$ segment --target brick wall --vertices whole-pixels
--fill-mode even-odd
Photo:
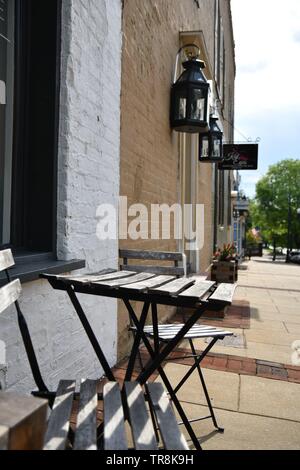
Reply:
[[[121,55],[121,0],[63,0],[62,37],[60,128],[58,170],[58,259],[85,258],[89,273],[103,268],[117,266],[118,241],[100,242],[96,236],[97,219],[96,214],[97,206],[103,202],[117,205],[119,190],[120,105]],[[28,321],[32,337],[46,382],[51,387],[55,386],[60,378],[73,377],[100,377],[102,372],[77,318],[65,294],[52,290],[47,282],[39,281],[23,285],[21,306]],[[16,315],[13,309],[0,316],[1,339],[6,342],[8,367],[7,382],[10,389],[29,391],[34,386],[16,322]],[[115,365],[117,342],[117,301],[85,296],[81,300],[96,334],[111,364]]]
[[[121,122],[121,195],[128,196],[129,204],[142,203],[147,205],[164,203],[170,205],[181,201],[180,186],[180,156],[178,135],[172,132],[169,124],[170,90],[176,53],[180,46],[179,31],[203,31],[210,63],[214,65],[215,9],[213,0],[202,0],[198,2],[191,0],[150,0],[143,2],[136,0],[125,0],[123,15],[123,39]],[[205,204],[205,245],[200,254],[202,271],[209,266],[213,248],[214,190],[212,165],[200,165],[197,202]],[[227,61],[229,65],[227,69],[227,83],[233,82],[234,70],[233,46],[230,26],[230,0],[220,0],[224,21]],[[178,242],[173,240],[128,240],[121,242],[121,247],[156,250],[179,250]],[[129,339],[127,329],[127,315],[121,306],[119,312],[119,356],[124,355],[128,349]],[[160,316],[165,317],[173,313],[168,309],[161,309]],[[227,103],[223,112],[228,114]]]

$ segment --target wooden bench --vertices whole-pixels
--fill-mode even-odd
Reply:
[[[190,268],[186,260],[186,256],[184,253],[176,252],[160,252],[148,251],[126,250],[119,250],[119,256],[123,261],[119,269],[139,273],[150,273],[162,275],[169,275],[179,277],[186,276],[190,273]],[[159,262],[165,262],[173,263],[173,265],[157,265],[157,263],[150,265],[145,265],[144,261]],[[139,260],[140,264],[128,264],[129,260]]]
[[[97,390],[99,381],[91,380],[82,380],[80,384],[80,392],[76,393],[76,380],[61,380],[56,391],[51,393],[47,388],[42,378],[25,319],[21,311],[18,301],[22,288],[19,280],[10,281],[8,269],[15,264],[10,250],[0,251],[0,271],[6,270],[8,284],[0,289],[0,315],[11,305],[15,304],[17,311],[19,325],[30,365],[39,390],[34,395],[47,398],[52,409],[47,426],[43,448],[47,450],[62,450],[66,449],[87,450],[95,450],[103,445],[106,450],[124,450],[133,447],[137,450],[158,450],[158,429],[161,443],[166,450],[188,450],[187,443],[180,431],[168,397],[164,391],[163,386],[159,383],[145,385],[145,393],[137,382],[126,382],[121,390],[116,382],[109,382],[105,384],[103,394],[99,394]],[[7,440],[12,426],[1,412],[0,407],[0,447],[7,448]],[[10,395],[9,406],[14,422],[14,427],[18,428],[18,419],[12,408],[18,404],[18,398]],[[103,399],[104,409],[104,423],[97,425],[97,415],[98,401]],[[71,422],[74,400],[77,401],[78,409],[75,430],[71,427]],[[41,437],[44,431],[42,419],[35,426],[34,431]],[[33,407],[36,400],[38,409],[43,408],[45,401],[27,397]],[[133,443],[131,444],[125,431],[125,421],[129,422]],[[36,448],[36,444],[31,446]],[[26,405],[24,401],[24,410]]]

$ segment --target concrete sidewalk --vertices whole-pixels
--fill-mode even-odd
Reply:
[[[225,435],[215,433],[211,421],[201,421],[193,425],[205,449],[234,449],[238,450],[253,449],[261,450],[268,449],[300,449],[300,384],[289,382],[288,379],[279,380],[224,371],[204,369],[204,373],[220,426],[225,427]],[[244,336],[245,348],[215,346],[212,352],[269,361],[276,367],[277,363],[292,364],[292,343],[296,340],[300,340],[300,265],[287,265],[283,262],[272,263],[268,258],[254,259],[245,263],[246,270],[239,271],[239,279],[235,300],[249,300],[251,311],[250,329],[231,330],[236,334]],[[207,415],[207,408],[203,406],[205,402],[196,371],[178,394],[190,418]],[[186,365],[168,363],[165,369],[173,384],[176,384],[188,369]],[[206,345],[203,341],[197,340],[197,349],[202,351]]]
[[[287,265],[283,262],[272,263],[268,258],[258,258],[246,263],[242,266],[248,269],[239,271],[239,279],[234,301],[248,301],[250,305],[251,318],[250,329],[231,329],[236,334],[244,336],[246,348],[229,348],[216,345],[213,350],[215,352],[269,361],[277,363],[292,364],[292,345],[295,340],[300,340],[300,265]],[[200,350],[206,345],[199,340],[196,344]]]

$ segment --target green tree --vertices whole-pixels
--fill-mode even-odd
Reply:
[[[260,227],[264,240],[274,245],[290,248],[300,248],[300,225],[296,210],[300,207],[300,160],[287,159],[282,161],[275,165],[270,166],[266,175],[257,183],[256,190],[256,196],[250,205],[251,209],[251,217],[253,225]]]

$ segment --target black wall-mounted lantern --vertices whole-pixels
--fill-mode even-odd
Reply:
[[[218,118],[214,116],[210,116],[210,128],[208,132],[199,135],[199,162],[218,162],[222,161],[223,157],[223,133],[217,123]]]
[[[233,217],[236,221],[239,217],[239,212],[235,207],[233,210]]]
[[[199,133],[208,131],[208,105],[209,85],[202,71],[205,67],[205,63],[199,59],[200,53],[199,47],[193,44],[182,47],[177,54],[174,78],[171,93],[171,112],[170,119],[172,129],[178,132],[189,133]],[[180,77],[176,81],[179,57],[183,49],[191,48],[192,47],[198,49],[198,55],[190,58],[182,64],[184,69]]]

